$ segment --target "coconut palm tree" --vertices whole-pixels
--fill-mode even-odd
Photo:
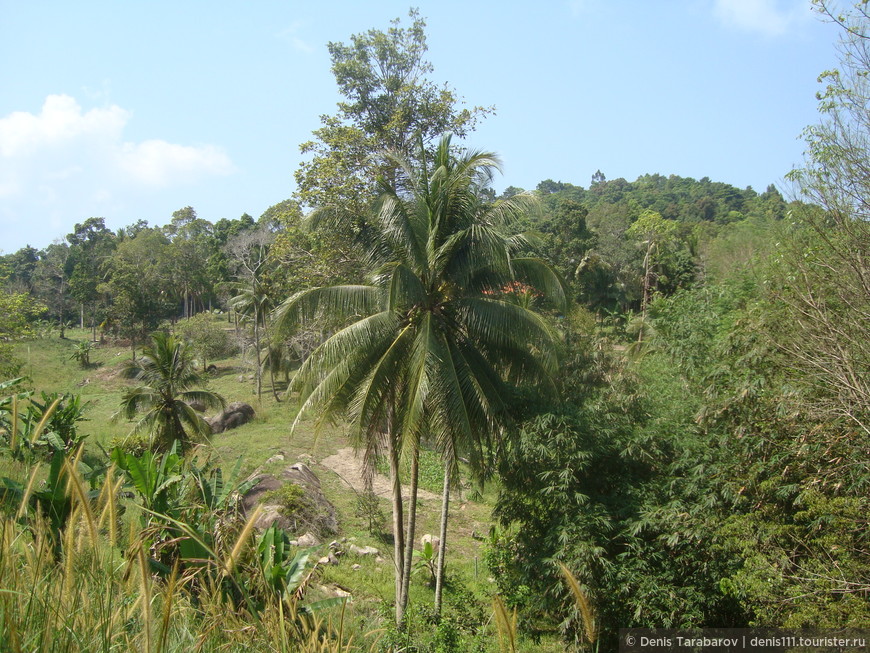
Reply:
[[[133,419],[141,415],[134,429],[134,433],[146,432],[150,435],[152,450],[167,451],[176,440],[183,452],[189,449],[192,438],[206,438],[211,432],[209,425],[191,408],[190,403],[196,401],[209,408],[222,408],[226,405],[223,397],[209,391],[195,388],[203,383],[202,377],[197,373],[183,341],[164,333],[157,333],[152,336],[152,343],[144,348],[140,357],[127,363],[122,373],[126,378],[134,379],[141,384],[126,392],[122,398],[121,407],[115,417]]]
[[[504,288],[520,280],[562,300],[564,288],[555,273],[540,260],[522,256],[529,243],[523,236],[506,234],[529,205],[529,196],[520,196],[490,204],[480,195],[499,163],[493,154],[476,152],[455,154],[446,135],[432,157],[422,156],[423,166],[418,168],[399,155],[389,155],[400,171],[395,184],[382,181],[383,197],[367,223],[372,284],[306,289],[287,299],[276,311],[276,323],[284,328],[326,314],[344,319],[346,324],[313,352],[294,377],[293,388],[301,393],[302,405],[297,420],[316,409],[319,422],[336,417],[350,419],[358,448],[362,449],[369,470],[377,457],[386,454],[391,474],[397,623],[401,624],[407,602],[415,526],[418,451],[422,438],[428,439],[445,458],[448,479],[460,453],[482,468],[505,415],[505,380],[549,382],[555,360],[553,334],[546,321],[527,308],[503,299]],[[407,521],[404,525],[399,461],[403,449],[411,459]],[[328,228],[350,218],[335,208],[317,211],[312,220]]]
[[[268,340],[267,317],[274,306],[271,294],[268,286],[255,276],[233,285],[236,294],[228,302],[229,307],[238,314],[249,318],[253,324],[254,347],[256,362],[256,392],[258,399],[261,398],[262,388],[262,342],[264,333]],[[270,366],[273,392],[278,400],[274,380],[274,371]]]

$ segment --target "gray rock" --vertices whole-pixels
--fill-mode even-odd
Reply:
[[[261,503],[264,509],[254,525],[259,530],[264,530],[273,524],[292,533],[306,531],[318,540],[315,544],[297,544],[301,546],[316,546],[320,544],[320,537],[334,535],[338,530],[337,514],[334,505],[324,496],[318,477],[303,463],[296,463],[285,468],[278,474],[257,474],[250,478],[256,481],[254,485],[242,498],[242,510],[247,516]],[[281,513],[283,507],[278,499],[268,495],[290,483],[302,487],[305,509],[300,514],[289,516]]]
[[[233,402],[227,406],[225,410],[216,416],[204,418],[211,428],[213,434],[218,434],[230,429],[236,428],[251,421],[255,415],[255,411],[250,405],[240,402]]]
[[[348,547],[348,551],[352,554],[359,556],[379,556],[379,551],[377,548],[369,546],[363,547],[359,547],[352,544]]]
[[[319,539],[316,536],[309,532],[307,532],[297,539],[297,546],[302,547],[312,547],[319,546],[321,543]]]

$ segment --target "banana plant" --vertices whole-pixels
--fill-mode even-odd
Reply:
[[[75,480],[68,477],[69,470],[75,468],[79,460],[77,455],[70,464],[65,451],[56,448],[50,462],[48,475],[39,487],[34,488],[39,466],[34,467],[29,481],[26,485],[6,477],[0,478],[0,502],[18,510],[16,518],[26,520],[31,519],[33,515],[41,515],[45,517],[52,537],[56,556],[60,554],[63,532],[72,513],[74,497],[73,490]]]
[[[221,468],[213,465],[209,459],[201,468],[191,461],[189,468],[198,494],[197,498],[207,509],[216,512],[229,510],[235,497],[243,495],[256,484],[256,478],[250,478],[242,483],[238,482],[243,458],[239,458],[231,471],[225,480]]]
[[[264,531],[258,539],[257,552],[259,567],[266,585],[288,603],[293,603],[300,599],[313,570],[308,564],[312,554],[312,549],[298,549],[290,544],[289,537],[284,529],[272,525]],[[309,613],[344,603],[345,598],[335,597],[303,605],[297,605],[297,613]]]
[[[143,519],[145,523],[151,521],[151,512],[166,515],[176,515],[181,506],[182,495],[181,486],[184,479],[183,470],[183,457],[177,453],[177,443],[173,443],[169,451],[162,454],[147,451],[139,456],[126,452],[119,448],[113,450],[112,459],[118,467],[126,473],[129,485],[136,491],[144,506]]]

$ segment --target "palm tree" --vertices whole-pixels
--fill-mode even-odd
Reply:
[[[191,408],[190,403],[196,401],[210,408],[223,408],[226,402],[221,396],[206,390],[193,389],[203,384],[202,377],[197,373],[183,341],[164,333],[153,334],[151,344],[144,348],[139,358],[134,361],[128,361],[122,373],[125,377],[137,380],[142,384],[127,391],[122,398],[121,407],[116,416],[132,419],[142,414],[134,429],[134,433],[148,432],[153,450],[167,451],[177,440],[182,451],[189,449],[192,438],[206,438],[211,432],[209,425]]]
[[[563,299],[562,283],[541,260],[519,256],[528,247],[525,237],[505,235],[530,203],[528,195],[493,204],[485,202],[480,195],[499,163],[493,154],[475,152],[455,155],[448,135],[442,139],[430,163],[417,168],[398,155],[390,155],[400,172],[398,185],[382,181],[383,198],[368,222],[372,284],[305,289],[286,300],[276,311],[276,322],[284,328],[325,314],[345,320],[345,325],[313,352],[294,377],[293,389],[299,390],[302,404],[297,421],[316,408],[319,423],[331,418],[349,418],[369,471],[375,458],[386,453],[391,474],[397,623],[401,624],[407,602],[415,526],[418,451],[422,437],[427,437],[444,456],[448,481],[460,452],[482,468],[505,413],[504,380],[551,382],[549,375],[555,361],[553,334],[547,323],[533,311],[505,300],[502,289],[519,280]],[[402,450],[411,458],[407,526],[405,532],[399,463]],[[349,218],[336,209],[316,211],[314,221],[329,227]]]
[[[244,281],[235,284],[234,289],[237,294],[228,301],[228,306],[238,314],[248,317],[252,322],[253,327],[254,347],[256,359],[256,392],[258,399],[262,396],[262,371],[263,367],[262,354],[262,341],[264,334],[268,339],[267,317],[274,306],[271,294],[266,284],[256,277],[252,277]],[[274,371],[270,366],[273,393],[278,400],[274,380]]]

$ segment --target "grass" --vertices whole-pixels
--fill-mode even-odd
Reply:
[[[77,637],[102,639],[158,650],[232,650],[219,643],[221,637],[254,650],[278,650],[251,643],[265,632],[235,620],[219,604],[205,605],[205,614],[214,609],[214,623],[205,618],[190,620],[195,608],[164,584],[147,585],[129,551],[113,550],[100,541],[78,548],[84,557],[73,566],[73,578],[62,583],[66,596],[58,596],[51,577],[23,576],[24,560],[4,556],[0,592],[4,600],[0,621],[20,618],[23,613],[40,615],[37,620],[53,632],[65,632],[62,646],[50,645],[57,650],[99,650]],[[250,424],[212,437],[210,455],[228,470],[241,456],[245,475],[257,469],[272,473],[306,455],[321,482],[324,494],[336,506],[341,530],[339,537],[382,550],[380,563],[372,557],[346,558],[338,566],[320,566],[319,586],[348,588],[355,599],[345,608],[344,631],[356,650],[384,648],[389,640],[394,583],[389,533],[372,534],[355,492],[335,474],[317,462],[350,445],[342,425],[315,432],[309,423],[302,423],[291,436],[290,428],[296,413],[296,402],[276,402],[264,377],[262,397],[256,397],[248,366],[239,357],[209,361],[218,367],[209,377],[208,388],[224,396],[228,402],[242,401],[253,406],[257,415]],[[448,575],[444,620],[437,626],[429,611],[435,594],[422,575],[412,580],[409,631],[415,635],[419,650],[498,650],[492,606],[493,587],[482,559],[481,542],[472,536],[488,532],[494,490],[490,486],[481,495],[465,490],[453,493],[448,548]],[[88,434],[87,447],[105,446],[130,432],[132,424],[111,420],[129,383],[118,374],[131,349],[102,343],[91,352],[91,366],[83,369],[71,356],[77,342],[91,339],[89,330],[70,329],[65,340],[53,336],[16,344],[16,351],[35,391],[78,393],[89,404],[80,430]],[[425,452],[421,459],[421,486],[436,496],[418,500],[417,541],[425,533],[438,534],[442,467],[435,454]],[[32,548],[35,542],[13,524],[4,522],[4,551]],[[27,472],[18,464],[0,455],[0,475],[18,479]],[[22,604],[24,588],[46,586],[37,606]],[[547,643],[538,644],[517,639],[518,651],[562,650]],[[160,615],[173,614],[169,627],[145,629],[143,622],[160,622]],[[78,617],[87,597],[98,597],[88,617]],[[13,650],[47,650],[44,641],[29,643]],[[389,501],[381,497],[380,504],[389,531]],[[278,452],[285,454],[285,461],[263,465]],[[276,635],[279,629],[273,622],[262,627]],[[37,555],[40,566],[44,574],[51,566]],[[79,618],[93,621],[83,631]],[[130,577],[139,578],[137,587],[131,590]]]

